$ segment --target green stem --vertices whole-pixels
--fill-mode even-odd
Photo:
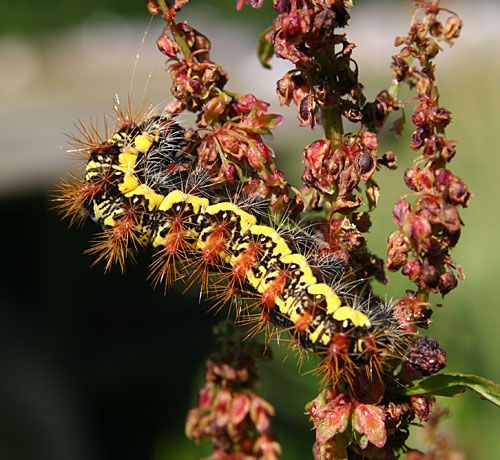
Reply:
[[[329,108],[322,109],[321,113],[322,117],[323,126],[325,134],[325,138],[330,139],[335,139],[340,140],[344,132],[343,127],[342,117],[339,105],[334,106]]]
[[[165,0],[157,0],[157,2],[161,9],[164,16],[165,14],[165,17],[168,13],[168,8],[166,4]]]
[[[184,56],[187,58],[191,56],[191,52],[189,47],[181,33],[179,31],[176,24],[171,17],[168,7],[165,0],[157,0],[158,4],[162,10],[163,16],[169,27],[174,39],[175,40]]]
[[[177,27],[177,26],[173,20],[169,20],[168,23],[173,36],[180,49],[184,56],[187,58],[191,56],[191,52],[189,47],[183,36],[180,33]]]
[[[326,139],[328,139],[340,141],[344,132],[339,97],[336,96],[331,106],[326,107],[321,110],[321,112],[323,127]],[[332,46],[331,48],[315,54],[314,56],[318,62],[322,73],[326,74],[330,72],[334,75],[336,65],[335,46]]]
[[[388,90],[389,95],[393,97],[398,97],[401,87],[400,83],[396,80],[393,80],[391,85],[389,89]]]

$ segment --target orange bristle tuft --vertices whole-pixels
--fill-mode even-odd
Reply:
[[[313,315],[307,311],[303,311],[300,316],[296,323],[294,324],[294,328],[296,333],[301,333],[307,331],[307,330],[313,321]]]
[[[215,311],[215,313],[219,313],[222,308],[227,305],[229,306],[227,314],[228,318],[231,315],[234,305],[236,321],[238,319],[242,310],[242,304],[241,291],[232,281],[226,282],[228,278],[228,274],[219,276],[212,276],[212,284],[210,287],[210,295],[206,298],[214,304],[210,307],[210,311]]]
[[[225,223],[220,223],[208,237],[206,243],[205,247],[201,250],[202,259],[205,264],[210,265],[214,264],[222,259],[223,254],[226,248],[228,242],[227,229]]]
[[[388,329],[384,329],[376,328],[375,330],[358,340],[360,351],[360,358],[366,362],[365,367],[367,375],[371,376],[374,372],[378,378],[381,378],[385,368],[387,368],[390,361],[397,360],[405,354],[408,343],[408,337],[403,336],[396,331],[392,331]]]
[[[255,263],[261,250],[261,246],[256,243],[251,243],[248,248],[239,255],[233,265],[231,270],[231,274],[232,280],[235,285],[242,286],[246,279],[247,274],[250,269]]]
[[[139,104],[134,110],[132,107],[132,103],[130,97],[129,97],[125,108],[123,108],[117,95],[113,108],[114,113],[113,118],[117,126],[121,129],[130,130],[144,123],[146,120],[153,112],[152,107],[148,106],[144,103]]]
[[[93,264],[95,265],[104,260],[106,261],[105,270],[109,271],[113,265],[118,265],[121,271],[125,272],[125,264],[127,256],[131,255],[131,249],[134,250],[140,245],[140,241],[137,228],[138,218],[136,208],[130,208],[124,212],[123,216],[118,220],[112,228],[105,230],[95,242],[93,246],[86,251],[87,253],[97,255],[97,257]]]
[[[67,151],[72,155],[69,155],[79,160],[88,161],[92,152],[104,145],[105,145],[109,136],[109,131],[106,119],[103,121],[104,132],[101,136],[98,121],[91,120],[87,127],[82,121],[78,121],[75,127],[79,134],[65,134],[69,139],[69,143],[74,149]]]
[[[316,371],[317,374],[323,375],[323,384],[333,383],[335,384],[342,379],[352,386],[355,373],[354,364],[349,355],[349,349],[351,340],[348,333],[342,332],[334,335],[328,347],[326,356],[322,361]]]
[[[103,191],[105,184],[105,180],[90,182],[85,182],[74,176],[70,178],[65,178],[58,184],[58,188],[55,192],[55,196],[54,201],[56,202],[55,209],[62,214],[63,219],[70,218],[70,226],[75,224],[79,225],[89,216],[84,207],[85,203],[89,202],[97,195]]]
[[[265,343],[266,347],[269,345],[273,336],[276,335],[276,327],[272,324],[271,319],[267,313],[263,311],[259,313],[246,315],[244,319],[238,321],[238,324],[245,326],[251,326],[246,335],[244,340],[250,340],[261,332],[265,330]]]
[[[290,277],[289,273],[286,271],[281,271],[278,275],[273,281],[269,282],[265,289],[262,293],[261,300],[261,304],[265,311],[268,312],[272,310],[275,306],[277,297],[282,293]]]
[[[200,260],[195,258],[189,258],[183,266],[183,272],[188,274],[186,279],[184,292],[186,292],[196,285],[199,285],[200,291],[200,297],[209,293],[211,287],[211,283],[210,279],[213,274],[225,269],[225,266],[215,260],[213,263],[209,264],[203,261],[200,264]]]
[[[169,232],[165,237],[165,244],[155,255],[155,259],[150,268],[152,269],[151,277],[155,286],[163,282],[166,291],[173,283],[180,279],[178,267],[179,263],[186,263],[190,259],[190,255],[193,253],[193,249],[187,239],[187,229],[184,227],[182,217],[178,216],[173,219]]]
[[[194,258],[188,261],[184,268],[189,275],[186,281],[186,292],[198,282],[200,286],[200,296],[209,292],[210,282],[209,283],[211,273],[218,273],[222,271],[227,270],[224,261],[224,257],[227,252],[228,237],[226,224],[222,222],[216,226],[212,233],[209,235],[201,252],[201,260]]]
[[[212,277],[212,285],[210,289],[211,295],[208,299],[216,302],[209,310],[215,310],[217,314],[225,305],[229,305],[228,315],[231,315],[232,305],[236,303],[236,320],[238,320],[242,311],[242,306],[245,301],[251,301],[252,304],[257,303],[258,297],[255,292],[247,291],[244,287],[248,271],[256,262],[258,253],[260,249],[259,245],[252,243],[251,246],[241,253],[233,264],[231,270],[221,267],[222,272],[217,274],[217,277]]]

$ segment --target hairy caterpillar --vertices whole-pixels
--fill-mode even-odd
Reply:
[[[375,310],[370,299],[360,301],[333,287],[337,283],[316,268],[321,263],[315,247],[307,249],[300,238],[290,238],[264,218],[251,212],[252,203],[226,197],[207,196],[199,182],[199,172],[190,168],[183,128],[167,117],[118,112],[120,123],[116,132],[101,138],[95,128],[81,130],[84,139],[74,139],[77,149],[84,154],[86,178],[63,182],[60,189],[60,207],[66,216],[79,220],[88,215],[103,228],[103,232],[89,251],[97,255],[97,261],[105,260],[107,269],[116,264],[123,269],[127,258],[150,245],[156,253],[151,267],[153,280],[168,285],[183,277],[189,286],[199,281],[203,291],[210,293],[222,304],[239,296],[245,300],[237,311],[241,322],[257,322],[256,331],[267,325],[290,331],[294,341],[301,349],[310,350],[324,358],[320,368],[329,380],[351,382],[361,368],[369,374],[383,370],[383,365],[394,353],[398,333],[384,304],[378,302]]]

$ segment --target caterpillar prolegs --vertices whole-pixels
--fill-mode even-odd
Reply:
[[[97,136],[95,129],[82,130],[85,139],[76,141],[76,147],[85,155],[85,178],[64,182],[61,186],[60,207],[67,216],[78,219],[88,215],[103,228],[103,232],[89,252],[97,254],[97,261],[105,260],[107,269],[117,263],[123,270],[127,257],[149,246],[153,248],[152,278],[167,285],[183,277],[189,285],[201,281],[202,289],[223,302],[241,298],[238,314],[240,322],[257,321],[257,330],[267,325],[290,332],[294,344],[323,358],[321,369],[329,381],[351,383],[358,369],[365,369],[368,374],[383,371],[383,365],[394,353],[398,333],[385,304],[371,305],[372,299],[360,301],[342,291],[338,278],[330,279],[317,269],[318,254],[315,248],[305,249],[299,238],[291,237],[272,224],[270,220],[252,211],[252,201],[206,193],[206,188],[198,178],[204,174],[190,168],[184,132],[176,122],[161,116],[150,116],[136,122],[125,116],[116,132],[102,139]]]

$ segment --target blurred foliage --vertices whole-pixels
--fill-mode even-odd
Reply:
[[[126,18],[144,19],[147,14],[145,7],[145,0],[87,0],[83,1],[51,0],[42,1],[32,0],[17,2],[10,0],[0,0],[0,10],[2,14],[2,23],[0,27],[0,34],[9,33],[15,33],[27,35],[54,33],[59,29],[64,29],[80,23],[87,18],[93,15],[103,13],[111,13]],[[191,0],[189,8],[203,7],[211,10],[221,17],[221,20],[229,20],[237,17],[236,0]],[[257,11],[247,7],[244,13],[246,17],[262,26],[269,23],[273,16],[271,2],[267,1],[262,9]]]
[[[29,0],[18,2],[11,0],[0,0],[0,10],[2,14],[2,23],[0,27],[0,34],[9,33],[17,33],[25,35],[31,35],[43,33],[53,33],[59,29],[64,29],[81,22],[90,16],[105,12],[128,18],[144,19],[145,15],[145,0],[87,0],[83,1],[53,0]],[[236,12],[236,0],[190,0],[189,8],[201,8],[206,9],[219,16],[222,21],[234,20],[241,21],[243,16],[246,21],[252,21],[256,27],[266,27],[274,16],[272,5],[272,0],[265,0],[262,9],[254,10],[247,5],[242,12]],[[357,6],[370,1],[368,0],[356,0]],[[379,2],[392,3],[401,0],[378,0]]]
[[[144,16],[143,2],[138,1],[104,0],[71,1],[65,0],[55,0],[39,1],[35,0],[19,2],[8,0],[0,0],[0,10],[2,14],[2,24],[0,28],[0,33],[17,33],[25,35],[44,33],[52,33],[60,29],[67,28],[79,23],[87,17],[100,10],[113,11],[124,17]]]

